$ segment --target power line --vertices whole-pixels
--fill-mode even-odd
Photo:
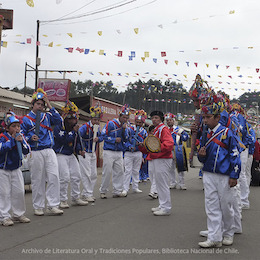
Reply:
[[[138,0],[130,0],[132,1],[128,1],[128,2],[116,5],[105,7],[105,9],[99,9],[95,11],[83,14],[76,16],[65,18],[57,19],[46,21],[41,21],[41,23],[47,23],[63,21],[69,20],[83,18],[81,17],[89,16],[97,14],[104,12],[110,11],[110,10],[118,8],[134,2]]]

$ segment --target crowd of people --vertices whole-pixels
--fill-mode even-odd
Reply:
[[[42,216],[46,214],[55,215],[62,215],[70,205],[85,206],[90,202],[95,202],[94,191],[97,179],[97,166],[96,149],[98,143],[103,142],[103,164],[101,184],[99,190],[101,199],[107,199],[112,174],[112,198],[122,198],[128,195],[131,187],[133,193],[142,193],[138,186],[140,179],[146,179],[148,175],[151,183],[149,195],[152,199],[158,199],[158,206],[150,209],[155,216],[167,216],[171,214],[172,207],[170,189],[187,190],[184,180],[185,172],[188,168],[186,154],[183,144],[189,137],[187,132],[175,124],[175,116],[171,113],[164,114],[160,111],[153,111],[150,115],[152,123],[146,130],[144,124],[148,114],[143,110],[136,110],[134,114],[135,118],[133,124],[129,124],[130,108],[127,104],[123,106],[117,118],[108,121],[101,131],[99,124],[103,114],[102,107],[98,104],[90,108],[91,119],[80,127],[78,121],[78,108],[73,102],[67,101],[62,110],[62,115],[52,106],[46,94],[42,89],[38,89],[32,96],[32,110],[25,116],[20,121],[12,111],[5,115],[5,130],[0,136],[0,221],[3,226],[11,226],[16,221],[23,223],[29,223],[30,219],[25,216],[24,182],[21,170],[22,154],[27,155],[29,169],[31,173],[32,201],[35,215]],[[205,209],[207,216],[207,230],[201,231],[199,235],[207,237],[206,241],[200,242],[199,246],[205,248],[232,245],[235,233],[242,233],[242,210],[250,208],[249,200],[251,173],[251,168],[256,141],[254,130],[245,118],[243,108],[238,104],[231,105],[228,96],[223,92],[215,93],[198,74],[189,92],[200,119],[191,126],[192,136],[196,136],[198,147],[198,159],[203,165],[201,170],[205,197]],[[70,184],[70,201],[68,192]],[[176,175],[178,171],[178,181]]]

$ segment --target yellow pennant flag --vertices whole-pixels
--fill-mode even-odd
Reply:
[[[105,75],[101,72],[98,72],[102,75]]]
[[[187,78],[187,75],[186,74],[182,75],[186,78]]]
[[[176,65],[178,65],[179,61],[175,61]]]
[[[44,35],[41,36],[48,37],[48,35],[46,35],[44,34]]]
[[[56,44],[57,48],[58,47],[62,46],[62,44]]]
[[[144,62],[145,61],[145,57],[141,57],[142,61]]]
[[[146,58],[149,57],[149,52],[144,52],[144,55]]]
[[[129,76],[129,73],[125,73],[125,74]]]
[[[234,14],[235,12],[235,10],[231,10],[230,12],[229,10],[229,14]]]
[[[217,76],[221,78],[223,76],[219,75]]]
[[[90,50],[90,52],[95,52],[95,50]]]
[[[72,39],[72,33],[67,33],[69,37],[70,36]]]
[[[239,66],[235,68],[237,68],[237,71],[240,71],[240,67]]]
[[[206,64],[207,68],[209,67],[209,64]]]
[[[80,71],[78,71],[78,74],[81,75],[83,73]]]
[[[48,44],[48,47],[53,47],[53,42],[52,42]]]
[[[104,50],[100,50],[99,53],[99,55],[104,55]]]
[[[253,47],[248,47],[248,49],[253,49]]]
[[[98,31],[98,35],[101,36],[102,36],[102,31]]]
[[[137,35],[139,31],[139,28],[134,28],[134,31]]]
[[[254,78],[252,76],[248,76],[248,78]]]
[[[2,47],[8,48],[7,47],[7,42],[5,41],[2,42]]]
[[[15,35],[18,37],[19,37],[23,36],[20,34]]]
[[[34,3],[33,0],[26,0],[27,5],[31,7],[34,7]]]

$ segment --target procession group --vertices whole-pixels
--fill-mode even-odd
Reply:
[[[152,122],[147,131],[143,126],[148,114],[143,110],[136,110],[134,124],[129,124],[130,109],[128,105],[123,106],[117,118],[108,121],[102,130],[98,127],[103,114],[102,107],[98,104],[90,108],[91,119],[80,127],[78,123],[78,107],[72,102],[68,101],[62,109],[62,116],[51,105],[46,94],[42,89],[38,89],[32,96],[32,110],[20,120],[10,111],[5,118],[5,132],[0,135],[0,220],[3,226],[12,226],[16,220],[22,223],[29,223],[30,219],[25,216],[24,183],[23,176],[20,169],[22,154],[27,154],[29,169],[31,173],[32,195],[34,214],[41,217],[45,214],[62,215],[65,208],[69,208],[68,187],[70,183],[71,205],[84,206],[96,200],[93,193],[97,178],[96,148],[98,143],[103,142],[103,164],[101,185],[99,189],[101,199],[107,199],[112,174],[113,198],[122,198],[128,195],[131,182],[133,193],[142,193],[138,186],[140,169],[144,162],[148,162],[148,172],[151,183],[149,196],[154,199],[158,198],[159,206],[150,209],[155,216],[170,216],[172,207],[170,189],[178,187],[183,190],[187,190],[184,183],[185,161],[185,151],[182,143],[188,140],[189,136],[184,130],[175,125],[173,114],[154,110],[150,115]],[[201,231],[200,235],[208,237],[206,241],[198,243],[202,247],[219,247],[223,245],[232,245],[234,234],[242,232],[242,209],[250,209],[249,200],[250,172],[256,140],[254,131],[243,115],[243,108],[238,104],[231,106],[228,96],[222,92],[215,93],[198,74],[189,92],[196,109],[195,123],[191,127],[193,144],[197,140],[198,158],[203,164],[201,171],[203,178],[205,201],[205,208],[207,216],[207,231]],[[158,146],[155,150],[147,141],[151,136],[156,138]],[[178,169],[178,182],[175,178]],[[48,112],[43,111],[48,107]]]

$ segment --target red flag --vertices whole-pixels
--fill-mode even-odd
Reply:
[[[194,63],[197,68],[198,63],[194,62],[196,63]]]
[[[259,72],[259,68],[256,68],[256,72],[258,73]]]
[[[166,52],[161,52],[161,57],[165,57],[166,56]]]
[[[121,57],[122,57],[123,52],[122,51],[118,51],[118,55],[116,56]]]
[[[227,69],[231,66],[229,66],[227,64],[226,69]]]
[[[218,48],[213,48],[213,50],[218,50]]]
[[[27,38],[27,44],[31,44],[31,38]]]
[[[168,64],[168,60],[164,60],[165,64]]]

